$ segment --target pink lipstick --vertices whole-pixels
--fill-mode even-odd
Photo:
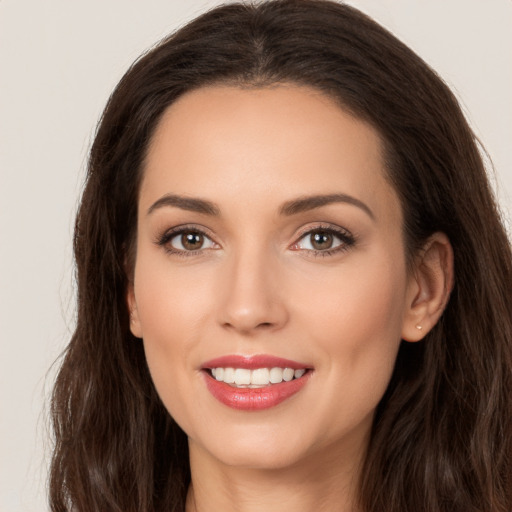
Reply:
[[[230,355],[210,360],[202,365],[206,385],[211,394],[222,403],[232,408],[240,410],[253,411],[274,407],[300,391],[308,381],[312,373],[312,365],[268,355],[258,355],[250,356]]]

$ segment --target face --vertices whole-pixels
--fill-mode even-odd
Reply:
[[[132,314],[131,332],[142,338],[152,378],[164,405],[190,438],[190,448],[226,465],[276,469],[331,454],[364,451],[375,409],[389,382],[411,301],[412,286],[406,270],[400,205],[396,194],[385,178],[380,137],[369,125],[349,115],[325,95],[305,87],[283,85],[261,89],[209,87],[186,94],[166,111],[151,141],[140,192],[136,257],[133,281],[128,300]]]

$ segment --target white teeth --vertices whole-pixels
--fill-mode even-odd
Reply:
[[[256,369],[251,372],[251,384],[256,385],[267,385],[269,384],[270,374],[269,369],[265,368],[259,368],[261,369]]]
[[[240,368],[225,368],[219,367],[211,369],[212,377],[219,381],[239,387],[260,387],[267,386],[271,384],[278,384],[284,381],[288,382],[294,379],[300,378],[306,373],[306,369],[278,368],[280,367],[268,368],[258,368],[253,370]]]
[[[287,382],[291,381],[294,377],[294,370],[290,368],[285,368],[283,371],[283,380]]]
[[[247,369],[237,368],[234,372],[235,377],[234,381],[237,386],[244,385],[249,385],[251,382],[251,370]]]
[[[223,381],[226,383],[231,384],[235,382],[235,370],[232,368],[225,368],[224,371],[224,376]]]
[[[276,367],[271,369],[270,370],[270,383],[274,384],[282,382],[283,378],[283,369]]]

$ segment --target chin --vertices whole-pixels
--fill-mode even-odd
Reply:
[[[275,427],[262,427],[258,429],[242,428],[243,434],[239,433],[226,432],[221,436],[210,436],[206,437],[207,442],[190,441],[202,450],[207,452],[215,459],[227,466],[249,469],[273,470],[284,469],[295,465],[305,456],[308,451],[306,444],[297,429],[294,435],[284,431],[277,433]]]
[[[219,455],[218,460],[222,463],[228,466],[244,469],[269,470],[280,470],[288,468],[298,464],[301,459],[300,453],[285,447],[274,447],[262,449],[259,447],[254,447],[248,448],[240,447],[240,449],[231,449]]]

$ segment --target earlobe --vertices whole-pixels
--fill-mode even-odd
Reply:
[[[130,330],[134,336],[138,338],[142,338],[142,331],[138,311],[136,302],[133,282],[130,282],[128,286],[127,297],[127,302],[130,318]]]
[[[432,328],[440,318],[448,302],[453,286],[454,277],[453,260],[453,250],[447,236],[443,233],[437,232],[430,237],[417,257],[413,274],[411,278],[407,300],[407,308],[404,319],[402,331],[402,339],[411,342],[420,341]]]

